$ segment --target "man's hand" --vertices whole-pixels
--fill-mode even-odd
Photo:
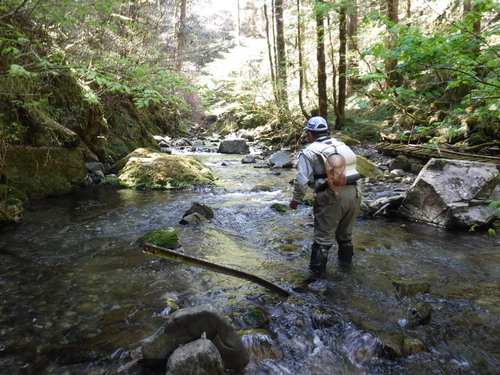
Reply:
[[[290,200],[289,207],[295,210],[296,209],[297,209],[299,203],[293,200],[291,202]]]

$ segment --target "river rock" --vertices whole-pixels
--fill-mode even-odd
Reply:
[[[254,156],[252,155],[246,155],[241,161],[241,163],[245,164],[249,164],[256,163],[256,160]]]
[[[414,327],[418,325],[422,325],[427,323],[430,321],[432,309],[428,303],[422,302],[418,302],[409,308],[409,321],[411,326]]]
[[[269,164],[274,167],[281,168],[288,168],[292,167],[292,160],[290,156],[286,153],[282,151],[275,152],[277,153],[272,154],[268,161]]]
[[[221,141],[218,151],[219,153],[230,154],[245,154],[249,153],[249,147],[245,139],[229,139]]]
[[[3,162],[2,177],[7,178],[8,176],[9,185],[17,188],[23,192],[29,199],[39,199],[51,196],[57,196],[70,193],[75,187],[83,184],[88,171],[84,161],[84,155],[80,149],[75,149],[47,147],[40,148],[30,147],[14,147],[12,148],[6,148],[3,152]]]
[[[164,363],[167,359],[179,345],[183,345],[196,340],[205,335],[215,346],[218,350],[222,358],[225,368],[238,372],[245,368],[249,361],[248,353],[240,338],[234,329],[230,324],[219,312],[209,305],[200,305],[179,310],[173,313],[165,324],[153,335],[143,341],[142,346],[142,354],[144,359],[144,363],[148,366],[156,366]]]
[[[403,357],[403,348],[404,336],[397,334],[386,334],[379,337],[379,341],[377,347],[377,353],[379,357],[391,360],[396,360]]]
[[[410,160],[404,155],[397,155],[396,157],[391,163],[389,168],[390,170],[401,169],[404,171],[409,171],[411,167],[412,164]]]
[[[143,238],[144,241],[157,246],[164,247],[170,249],[177,249],[181,247],[179,239],[177,233],[173,227],[167,227],[165,228],[159,228],[155,230],[150,231],[145,234]]]
[[[392,281],[392,285],[393,285],[396,291],[399,298],[407,297],[411,297],[415,296],[420,293],[428,293],[430,289],[430,285],[428,282],[424,282],[404,280],[399,280],[395,281]]]
[[[214,183],[216,176],[211,170],[193,157],[184,155],[170,155],[163,153],[153,151],[149,149],[140,148],[135,150],[117,163],[115,165],[113,169],[119,170],[118,177],[119,182],[123,187],[147,189],[158,189],[162,190],[182,188],[191,186],[204,185],[209,185]]]
[[[426,345],[419,339],[415,338],[405,338],[403,342],[403,351],[406,356],[407,356],[421,352],[426,351],[427,349]]]
[[[399,212],[402,216],[412,220],[434,224],[439,226],[466,229],[476,226],[483,226],[488,225],[495,219],[494,208],[489,206],[489,200],[500,200],[500,186],[497,179],[499,171],[493,163],[484,163],[443,159],[431,159],[421,171],[407,193]]]
[[[173,352],[173,354],[169,357],[166,368],[166,375],[189,375],[193,374],[200,375],[222,375],[224,372],[224,368],[221,356],[214,344],[209,340],[202,338],[181,346]]]
[[[184,224],[195,223],[212,219],[214,216],[213,210],[209,207],[202,203],[196,202],[191,207],[188,211],[186,211],[179,223]]]
[[[104,173],[105,172],[105,168],[103,163],[99,162],[87,162],[89,163],[85,163],[86,167],[88,168],[89,172],[93,173],[100,172]]]

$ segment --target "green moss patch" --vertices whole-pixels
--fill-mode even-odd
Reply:
[[[37,199],[52,196],[62,195],[70,192],[76,185],[80,185],[87,174],[87,169],[84,162],[82,151],[78,149],[56,148],[29,148],[18,147],[14,148],[7,148],[5,155],[5,166],[2,172],[3,176],[8,182],[9,186],[15,187],[23,191],[29,198]]]
[[[164,247],[170,249],[176,249],[181,246],[179,240],[178,236],[174,228],[162,228],[147,232],[144,236],[144,240],[149,243],[158,246]]]
[[[356,168],[360,174],[366,177],[376,177],[380,172],[376,164],[372,162],[364,157],[359,155],[357,155],[357,161]]]
[[[175,155],[154,152],[150,150],[141,148],[136,150],[130,154],[123,160],[116,164],[119,167],[123,166],[118,175],[118,178],[122,186],[133,188],[162,189],[176,189],[200,185],[206,185],[213,184],[216,178],[215,174],[207,167],[191,156]]]

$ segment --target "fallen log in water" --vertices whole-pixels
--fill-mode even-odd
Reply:
[[[255,275],[236,269],[191,256],[166,248],[147,243],[143,244],[143,252],[160,257],[178,262],[181,262],[193,266],[207,269],[212,271],[247,280],[262,286],[287,298],[291,294],[281,287],[265,279]]]
[[[382,142],[376,145],[376,149],[380,152],[392,155],[396,155],[400,154],[425,160],[428,160],[432,158],[442,158],[458,160],[467,160],[488,163],[493,163],[500,166],[500,157],[459,152],[454,151],[443,148],[433,147],[425,145],[406,144],[385,142]]]

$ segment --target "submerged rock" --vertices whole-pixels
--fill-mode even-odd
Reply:
[[[427,351],[427,347],[426,346],[420,339],[416,338],[405,338],[403,342],[403,354],[407,356],[415,354],[420,352]]]
[[[430,284],[427,282],[412,281],[404,280],[398,280],[396,281],[392,281],[392,285],[393,285],[396,291],[399,298],[407,297],[411,297],[415,296],[420,293],[428,293],[430,289]]]

